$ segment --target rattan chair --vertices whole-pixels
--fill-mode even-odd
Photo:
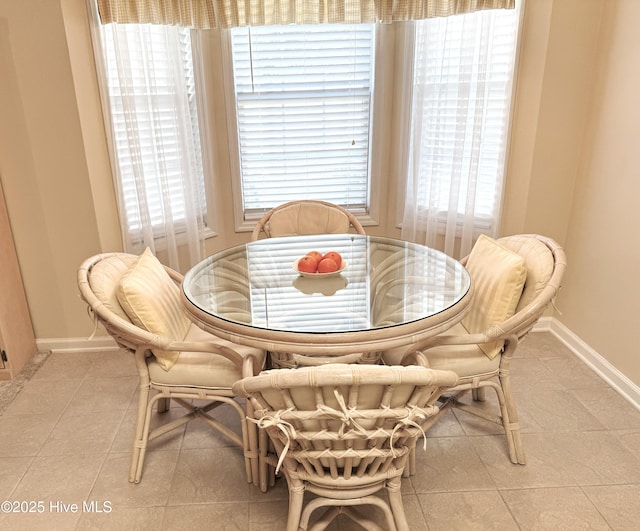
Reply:
[[[269,465],[282,469],[289,487],[288,531],[307,529],[311,514],[318,508],[328,507],[311,529],[323,529],[340,513],[345,514],[367,529],[408,529],[401,496],[401,479],[408,455],[422,431],[418,425],[439,411],[435,403],[443,390],[456,384],[458,375],[450,371],[436,371],[422,367],[396,367],[337,364],[272,371],[238,381],[233,387],[235,394],[247,397],[253,403],[255,422],[267,432],[277,455],[267,455],[261,447],[261,468],[264,472]],[[372,505],[381,508],[386,523],[384,527],[355,509],[355,505]],[[383,489],[387,491],[388,501],[375,494]],[[305,504],[305,491],[314,494],[314,498]]]
[[[416,346],[412,356],[404,359],[406,352],[401,349],[384,352],[381,357],[389,365],[412,363],[417,359],[431,368],[453,370],[460,376],[460,382],[442,402],[439,415],[453,407],[500,425],[505,431],[510,461],[516,464],[525,464],[525,455],[521,439],[519,421],[510,381],[511,361],[518,346],[557,296],[566,267],[565,251],[554,240],[536,234],[507,236],[496,241],[497,246],[523,259],[525,270],[524,285],[515,290],[515,309],[498,322],[489,323],[484,329],[474,330],[479,318],[489,314],[498,297],[489,285],[492,277],[505,277],[503,268],[505,257],[498,254],[490,261],[474,255],[475,247],[469,256],[462,260],[469,270],[474,288],[474,298],[469,312],[462,321],[444,334],[430,339]],[[461,402],[461,396],[470,391],[475,402],[484,402],[484,391],[488,386],[496,392],[500,410],[497,415],[473,402]],[[434,416],[423,428],[427,429],[438,419]],[[415,472],[413,460],[410,469]]]
[[[162,266],[148,250],[141,257],[123,253],[99,254],[88,259],[78,268],[78,284],[81,298],[87,303],[90,316],[104,327],[120,347],[133,353],[140,380],[137,416],[129,478],[129,482],[140,483],[147,446],[150,441],[196,418],[201,419],[244,450],[245,468],[248,481],[258,482],[257,429],[246,424],[246,410],[231,391],[232,384],[244,375],[251,375],[262,370],[266,354],[258,349],[240,346],[218,338],[200,329],[189,321],[181,306],[179,286],[183,276],[167,267]],[[207,413],[221,404],[229,404],[239,417],[242,429],[241,436]],[[159,414],[168,411],[171,400],[185,408],[186,414],[151,430],[150,425],[155,403]],[[140,304],[132,308],[132,283],[136,280],[142,282],[138,294],[142,299]],[[124,285],[128,298],[125,306],[129,312],[137,311],[133,320],[122,306]],[[145,328],[146,323],[152,330]]]
[[[334,234],[348,233],[352,230],[359,234],[365,234],[364,229],[354,215],[341,206],[327,202],[315,200],[300,200],[285,203],[273,208],[258,221],[251,235],[251,240],[255,241],[261,237],[273,237],[327,233]]]

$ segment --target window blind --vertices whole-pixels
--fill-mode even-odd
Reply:
[[[167,219],[184,224],[187,217],[187,200],[185,192],[185,172],[195,170],[199,190],[194,191],[202,215],[206,210],[201,154],[189,29],[147,25],[110,25],[101,27],[115,156],[117,162],[126,223],[130,235],[141,231],[144,225],[142,218],[148,216],[151,224],[161,232]],[[186,97],[186,113],[180,112],[176,104],[177,95]],[[167,32],[178,32],[177,41],[167,37]],[[179,87],[176,81],[176,68],[180,71]],[[181,134],[186,130],[190,137],[187,141]]]
[[[328,25],[239,28],[232,29],[232,50],[242,191],[245,216],[262,212],[286,201],[301,199],[320,199],[338,204],[357,212],[367,210],[369,187],[371,118],[374,71],[374,25],[359,25]]]
[[[476,227],[490,228],[498,214],[503,181],[504,165],[519,14],[518,10],[497,10],[418,22],[416,33],[415,73],[414,90],[421,102],[422,135],[419,143],[420,173],[418,198],[428,198],[428,204],[420,205],[425,210],[463,214],[473,209]]]

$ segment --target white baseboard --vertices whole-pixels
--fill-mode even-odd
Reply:
[[[532,331],[550,331],[579,358],[633,406],[640,411],[640,388],[601,355],[581,339],[577,335],[555,318],[551,317],[542,317]]]
[[[96,336],[89,338],[51,338],[37,339],[36,344],[38,351],[65,352],[88,352],[95,351],[118,350],[117,345],[111,336]]]

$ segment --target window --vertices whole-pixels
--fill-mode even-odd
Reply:
[[[357,213],[368,212],[370,188],[370,148],[372,136],[371,119],[373,99],[374,67],[374,26],[370,24],[352,25],[273,26],[269,27],[236,28],[231,31],[234,94],[229,98],[235,102],[235,116],[231,129],[236,130],[243,213],[246,218],[255,217],[286,201],[300,199],[321,199],[341,205]]]
[[[416,152],[414,166],[417,172],[415,195],[416,209],[443,222],[457,219],[458,224],[473,217],[472,223],[477,231],[494,231],[500,208],[512,91],[519,13],[517,8],[512,10],[490,10],[439,19],[430,19],[416,23],[414,76],[413,123],[413,148]]]
[[[167,214],[178,223],[191,212],[204,213],[218,207],[226,217],[233,199],[234,230],[249,230],[263,212],[285,201],[308,198],[322,199],[342,205],[372,225],[383,207],[390,203],[407,178],[407,197],[415,196],[414,206],[400,197],[400,204],[420,223],[427,216],[435,216],[437,227],[461,227],[471,220],[473,230],[494,230],[500,208],[519,12],[497,10],[490,40],[479,49],[470,30],[485,12],[410,23],[379,25],[264,26],[193,32],[172,26],[110,24],[102,26],[112,125],[118,164],[118,178],[128,230],[135,233],[151,219],[154,229]],[[186,179],[191,179],[189,198],[179,196]],[[203,157],[212,170],[212,176],[203,176]],[[403,222],[403,236],[408,215],[392,219]],[[132,130],[140,138],[131,146]],[[465,178],[475,173],[477,180]]]
[[[107,24],[100,27],[112,138],[112,151],[119,183],[121,217],[129,239],[140,239],[145,226],[152,225],[156,237],[164,235],[167,221],[183,229],[194,209],[202,216],[206,210],[202,161],[189,30],[171,26],[127,24]]]

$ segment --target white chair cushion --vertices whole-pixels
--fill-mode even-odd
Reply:
[[[99,260],[92,268],[89,277],[89,284],[96,297],[111,311],[126,321],[130,322],[130,319],[120,304],[117,295],[121,278],[137,260],[137,257],[124,254],[118,257],[114,256],[106,260]]]
[[[491,238],[485,235],[481,235],[475,244],[468,258],[466,265],[472,280],[474,288],[474,297],[470,305],[470,309],[463,319],[462,324],[469,333],[480,333],[495,325],[499,324],[514,314],[522,293],[527,272],[524,258],[518,254],[504,247]],[[502,348],[504,341],[495,341],[479,345],[483,352],[490,358],[495,357]]]
[[[320,204],[295,204],[274,212],[268,222],[268,227],[271,237],[324,233],[344,233],[349,232],[350,223],[348,218],[341,212],[329,206]]]
[[[537,295],[541,292],[548,283],[554,270],[554,258],[550,249],[541,241],[535,237],[524,235],[517,235],[500,238],[497,242],[506,247],[524,258],[526,264],[527,274],[525,283],[522,295],[516,309],[516,312],[521,310],[525,306],[534,300]]]
[[[148,366],[151,381],[158,384],[178,386],[185,385],[192,387],[215,388],[222,389],[229,388],[242,377],[241,369],[232,362],[220,356],[205,352],[181,352],[179,357],[169,372],[165,370],[155,358],[148,358]],[[215,336],[199,328],[195,324],[191,324],[184,340],[192,342],[211,341],[233,349],[241,355],[254,354],[258,359],[258,368],[263,368],[265,360],[265,352],[256,348],[238,345]]]
[[[489,358],[478,345],[473,344],[469,345],[450,345],[433,347],[424,351],[430,368],[454,371],[461,378],[469,376],[491,374],[498,370],[500,362],[500,357]],[[406,346],[384,352],[381,357],[386,365],[399,365],[407,350]],[[448,335],[464,336],[468,334],[464,327],[459,322],[443,334]]]
[[[131,322],[149,332],[177,340],[184,338],[191,323],[185,314],[181,304],[179,288],[173,281],[162,265],[152,253],[148,247],[144,252],[121,279],[117,293],[118,300]],[[152,349],[159,365],[167,371],[173,367],[181,352]]]

